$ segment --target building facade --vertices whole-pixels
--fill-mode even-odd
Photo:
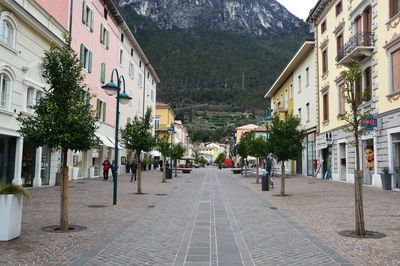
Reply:
[[[155,123],[155,131],[157,135],[161,138],[168,134],[169,138],[169,142],[171,139],[170,133],[168,131],[171,125],[171,123],[174,124],[175,118],[175,114],[170,106],[170,105],[164,103],[158,102],[156,102]],[[173,139],[172,139],[173,142],[175,140]]]
[[[363,172],[363,184],[382,187],[380,176],[384,167],[389,167],[391,174],[400,164],[400,151],[399,147],[400,131],[399,113],[400,109],[400,85],[399,81],[400,57],[400,26],[398,26],[400,20],[399,5],[398,0],[356,0],[352,1],[346,0],[335,1],[319,0],[307,19],[312,24],[316,40],[316,52],[318,65],[317,73],[319,108],[319,133],[317,137],[317,156],[320,169],[318,177],[347,182],[354,182],[355,159],[355,149],[351,135],[343,130],[344,122],[338,119],[338,115],[349,109],[340,93],[344,82],[340,72],[347,69],[354,63],[361,64],[362,78],[356,88],[356,92],[358,96],[367,91],[370,96],[367,100],[361,103],[360,111],[370,110],[373,114],[373,118],[377,119],[377,126],[361,137],[360,150],[360,159]],[[392,187],[398,187],[400,181],[392,177]]]

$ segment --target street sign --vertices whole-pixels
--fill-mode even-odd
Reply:
[[[375,126],[376,128],[377,126],[377,119],[374,119],[373,116],[367,116],[366,119],[362,119],[361,122],[361,126],[362,126],[367,130],[373,130]]]

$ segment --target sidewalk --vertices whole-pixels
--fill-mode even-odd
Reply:
[[[45,187],[30,189],[31,202],[24,202],[21,237],[7,242],[0,242],[0,265],[30,264],[63,265],[71,263],[78,258],[97,243],[110,241],[118,235],[122,229],[134,223],[149,210],[148,206],[164,199],[156,194],[167,193],[184,180],[185,175],[181,174],[166,183],[161,183],[163,173],[158,170],[142,171],[142,191],[149,194],[141,195],[136,195],[136,183],[129,182],[130,174],[120,174],[118,181],[118,201],[116,206],[112,206],[113,192],[113,185],[112,178],[106,182],[101,179],[84,179],[70,182],[69,189],[69,219],[70,225],[78,225],[87,227],[87,229],[79,232],[63,233],[51,233],[42,231],[42,227],[59,224],[60,202],[60,187]],[[95,208],[87,207],[91,205],[104,205],[105,207]]]
[[[363,186],[365,220],[366,230],[379,232],[388,235],[382,239],[360,239],[345,237],[338,234],[339,231],[354,230],[355,225],[354,212],[354,185],[346,183],[324,180],[301,176],[290,176],[286,181],[286,194],[290,195],[286,197],[278,196],[280,192],[280,177],[273,177],[274,187],[273,191],[261,191],[261,184],[255,184],[255,177],[240,177],[241,181],[250,188],[269,201],[277,209],[321,239],[329,246],[334,248],[338,253],[357,265],[380,264],[400,265],[400,193],[396,191],[384,191],[376,188]]]

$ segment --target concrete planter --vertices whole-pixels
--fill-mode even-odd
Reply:
[[[94,167],[90,167],[89,170],[89,177],[92,179],[96,178],[94,176],[94,169],[95,171]]]
[[[74,180],[78,180],[79,167],[73,167],[72,170],[72,179]]]
[[[391,190],[392,188],[391,178],[392,174],[389,173],[387,174],[382,173],[381,176],[382,186],[384,190]]]
[[[0,195],[0,241],[7,241],[15,238],[20,236],[21,232],[22,213],[23,199],[19,200],[15,195],[10,194],[8,195]]]

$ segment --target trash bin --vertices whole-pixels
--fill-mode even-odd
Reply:
[[[172,179],[172,168],[166,168],[166,179]]]
[[[265,170],[261,172],[262,186],[262,191],[269,191],[269,187],[268,176],[267,172]]]
[[[60,186],[61,180],[61,176],[60,171],[57,171],[56,174],[56,179],[55,186]]]
[[[381,176],[382,186],[384,190],[390,190],[392,189],[391,178],[391,174],[381,174]]]

